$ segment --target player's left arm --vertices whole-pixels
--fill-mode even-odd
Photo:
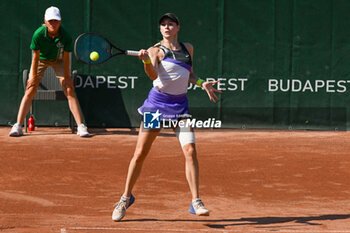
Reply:
[[[64,85],[68,88],[74,88],[74,84],[72,78],[71,79],[70,68],[70,52],[66,51],[65,50],[63,54],[64,70]]]
[[[189,82],[193,84],[197,85],[203,88],[207,93],[210,100],[216,103],[216,102],[218,99],[218,98],[215,93],[216,92],[222,93],[222,91],[218,90],[212,86],[216,84],[220,81],[206,81],[199,78],[193,71],[193,67],[192,65],[189,78]],[[192,62],[193,64],[193,46],[189,43],[184,43],[185,46],[191,56]]]
[[[63,57],[64,67],[64,77],[65,79],[69,77],[70,77],[70,52],[64,51]]]
[[[64,28],[60,26],[60,30],[62,30],[61,34],[65,35],[64,36],[63,44],[64,44],[63,48],[59,48],[62,49],[63,49],[63,58],[61,56],[61,60],[62,58],[64,63],[64,78],[66,79],[70,79],[71,77],[70,69],[71,67],[71,62],[70,55],[73,50],[73,41],[71,36]],[[60,52],[62,52],[61,50]]]

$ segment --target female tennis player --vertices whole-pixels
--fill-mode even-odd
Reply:
[[[198,78],[193,72],[192,66],[193,52],[193,46],[188,43],[180,43],[178,40],[178,32],[180,29],[179,21],[176,15],[172,13],[166,13],[159,19],[160,31],[164,39],[147,50],[140,50],[139,57],[144,64],[144,69],[146,73],[153,82],[153,87],[143,105],[138,109],[141,115],[147,111],[159,111],[159,113],[167,113],[160,116],[163,119],[175,119],[179,120],[179,116],[184,116],[189,114],[187,98],[187,93],[188,81],[204,88],[208,95],[211,101],[215,102],[219,99],[214,92],[222,92],[212,87],[219,81],[211,82],[206,82]],[[119,221],[126,215],[126,209],[132,205],[135,199],[131,192],[141,171],[143,163],[150,149],[153,142],[161,129],[151,130],[143,129],[143,121],[141,123],[136,149],[129,165],[125,188],[123,195],[115,207],[112,216],[112,220]],[[181,146],[185,157],[186,165],[186,178],[188,182],[192,196],[192,200],[190,209],[190,213],[202,216],[208,216],[209,212],[205,207],[199,196],[199,174],[198,163],[195,145],[195,138],[193,129],[179,128],[174,129]]]

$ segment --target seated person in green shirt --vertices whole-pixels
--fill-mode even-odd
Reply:
[[[23,136],[22,126],[25,118],[29,111],[38,87],[46,69],[50,66],[55,70],[56,75],[60,82],[63,90],[68,100],[70,110],[72,113],[78,126],[77,134],[82,137],[87,137],[89,134],[86,127],[82,122],[82,115],[79,103],[75,93],[73,81],[70,74],[70,53],[73,49],[72,38],[68,32],[61,25],[61,17],[59,9],[55,7],[50,7],[46,10],[44,20],[45,24],[38,28],[34,33],[30,47],[33,51],[32,63],[25,93],[21,102],[17,118],[17,123],[12,128],[8,136]]]

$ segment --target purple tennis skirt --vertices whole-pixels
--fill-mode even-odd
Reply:
[[[141,115],[145,112],[156,112],[158,109],[160,114],[161,112],[160,118],[163,119],[175,120],[176,119],[186,118],[190,117],[187,98],[186,93],[181,95],[172,95],[159,91],[154,88],[153,87],[150,91],[148,96],[141,107],[138,110]]]

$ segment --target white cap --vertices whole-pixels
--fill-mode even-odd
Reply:
[[[57,20],[61,21],[61,19],[60,10],[56,7],[52,6],[48,8],[47,8],[45,12],[45,20],[49,21],[50,20]]]

